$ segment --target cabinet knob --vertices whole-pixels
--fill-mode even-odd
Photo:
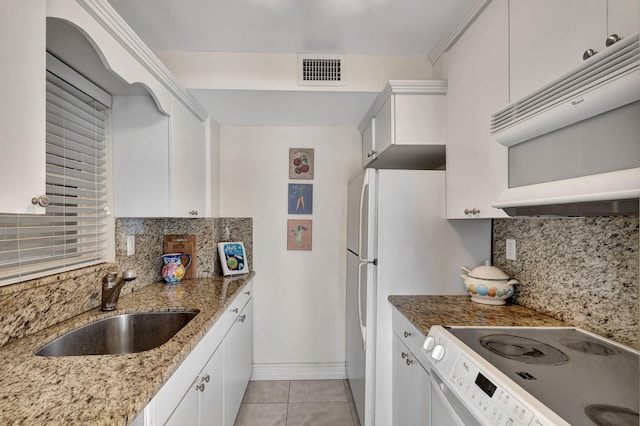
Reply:
[[[244,322],[246,319],[246,315],[243,314],[243,315],[239,317],[239,321],[244,323]]]
[[[413,364],[414,361],[411,359],[407,358],[406,361],[406,365],[409,366],[412,364]]]
[[[412,335],[410,332],[405,331],[404,334],[403,332],[405,338],[407,338]]]
[[[605,45],[608,47],[614,44],[622,39],[621,37],[616,34],[612,34],[608,36],[605,42]]]
[[[50,201],[49,197],[46,195],[42,195],[37,197],[33,197],[31,200],[32,204],[37,205],[41,207],[46,207],[49,205]]]
[[[197,384],[196,389],[197,391],[204,392],[205,386],[205,385],[206,384],[202,383],[198,385]]]
[[[583,54],[583,60],[587,60],[588,59],[597,53],[595,50],[590,48],[591,49],[587,49]]]
[[[376,153],[375,149],[374,151],[373,149],[371,152],[367,154],[368,159],[369,158],[373,157]]]
[[[189,213],[189,215],[196,216],[198,215],[198,211],[196,210],[190,210]]]

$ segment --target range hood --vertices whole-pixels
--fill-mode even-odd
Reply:
[[[513,216],[580,216],[634,214],[638,212],[640,193],[640,51],[638,34],[622,40],[587,60],[574,70],[493,114],[490,123],[492,137],[497,145],[507,149],[508,165],[503,181],[504,186],[492,204]]]

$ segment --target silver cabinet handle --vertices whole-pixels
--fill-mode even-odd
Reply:
[[[375,149],[374,151],[373,149],[371,152],[367,154],[368,159],[369,158],[373,157],[376,153]]]
[[[586,50],[585,51],[583,54],[583,60],[587,60],[598,52],[591,48]]]
[[[249,296],[251,295],[251,291],[246,291],[245,294]]]
[[[202,382],[201,384],[196,386],[196,390],[202,392],[204,392],[205,386],[204,382],[203,384]]]
[[[37,205],[41,207],[46,207],[49,205],[50,201],[49,197],[46,195],[42,195],[37,197],[33,197],[31,200],[32,204]]]
[[[406,360],[406,365],[409,366],[412,364],[413,364],[414,361],[408,358]]]
[[[246,316],[244,313],[243,315],[239,317],[239,321],[244,323],[245,319],[246,321]]]
[[[190,210],[189,213],[189,215],[196,216],[198,215],[198,211],[196,210]]]
[[[401,352],[401,355],[404,360],[406,358],[410,355],[404,352]]]
[[[209,383],[210,379],[210,375],[208,374],[202,378],[203,381],[207,383]]]
[[[465,215],[476,215],[480,213],[480,210],[475,208],[471,209],[465,209],[464,212]]]
[[[407,338],[412,335],[412,333],[405,331],[404,333],[404,337]]]
[[[235,308],[231,310],[233,311],[231,312],[238,313],[239,309],[238,311],[238,308]]]
[[[605,41],[605,45],[608,47],[616,43],[622,39],[621,37],[616,34],[610,34]]]

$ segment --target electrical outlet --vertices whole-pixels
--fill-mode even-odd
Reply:
[[[127,256],[130,256],[135,254],[135,235],[127,235],[126,239],[127,249]]]
[[[516,240],[514,239],[506,239],[506,259],[509,260],[515,261],[516,259]]]

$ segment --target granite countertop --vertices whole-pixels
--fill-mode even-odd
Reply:
[[[161,283],[152,284],[120,298],[117,311],[102,312],[97,308],[82,314],[32,335],[12,342],[0,348],[0,425],[37,424],[127,425],[133,421],[235,298],[241,288],[255,276],[253,272],[245,275],[187,280],[172,286]],[[35,356],[34,353],[49,341],[79,326],[114,315],[143,311],[171,311],[183,309],[200,311],[197,316],[163,346],[147,351],[133,354],[90,356],[50,357]]]
[[[389,302],[394,306],[426,336],[433,325],[454,326],[568,326],[563,322],[518,305],[488,305],[472,302],[469,296],[463,295],[440,296],[430,295],[392,296],[388,297]]]

